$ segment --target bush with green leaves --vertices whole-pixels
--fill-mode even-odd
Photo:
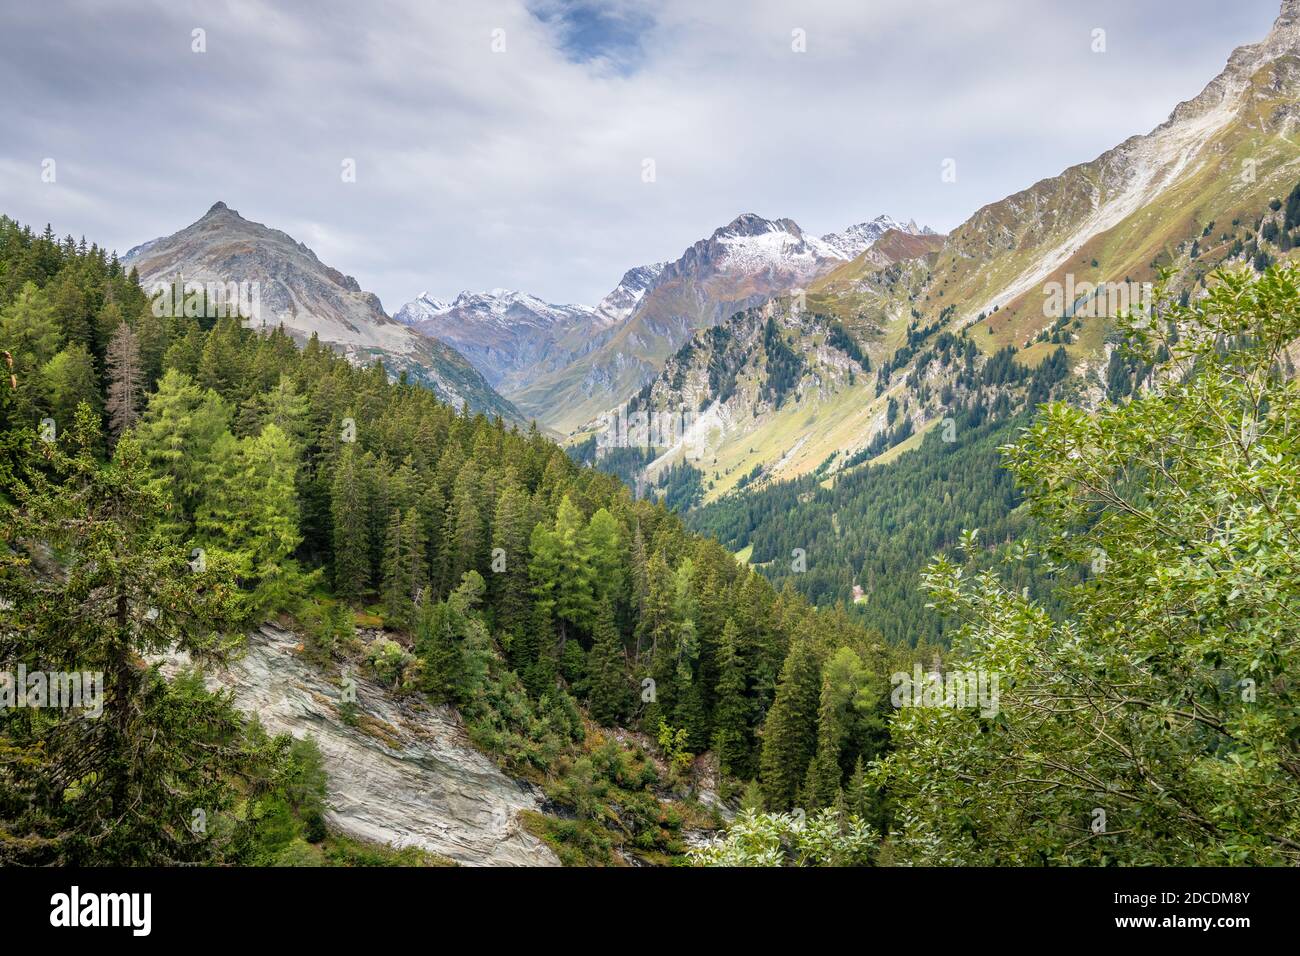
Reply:
[[[879,845],[879,834],[858,816],[828,807],[806,819],[800,813],[765,813],[749,810],[742,812],[731,825],[721,841],[689,851],[689,858],[692,865],[712,867],[757,867],[812,866],[844,867],[872,865]]]

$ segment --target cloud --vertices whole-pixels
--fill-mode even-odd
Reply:
[[[948,229],[980,207],[1151,128],[1221,69],[1232,46],[1262,37],[1276,14],[1276,0],[1191,0],[1163,9],[1109,0],[1083,7],[1014,0],[875,3],[675,0],[426,2],[358,4],[329,0],[307,8],[258,0],[194,3],[131,0],[113,5],[56,0],[0,8],[0,129],[0,212],[119,249],[187,226],[219,198],[248,217],[285,230],[380,296],[391,312],[423,289],[446,298],[465,288],[514,287],[560,302],[598,300],[630,266],[678,256],[686,246],[743,211],[793,218],[807,229],[824,233],[884,212]],[[58,183],[42,184],[39,163],[48,156],[58,161]],[[945,157],[957,160],[958,182],[942,184],[938,170]],[[1090,52],[1091,30],[1107,29],[1107,53]],[[355,161],[356,183],[341,181],[344,161]],[[206,53],[193,52],[194,30],[205,30]],[[655,162],[655,182],[641,181],[645,159]],[[796,29],[806,38],[806,53],[792,48]]]

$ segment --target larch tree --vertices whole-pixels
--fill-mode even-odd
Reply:
[[[107,349],[106,360],[108,378],[107,399],[105,409],[108,415],[110,433],[115,439],[138,421],[145,373],[141,359],[140,345],[136,335],[127,323],[122,321],[114,332]]]

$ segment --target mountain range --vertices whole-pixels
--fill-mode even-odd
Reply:
[[[662,263],[629,269],[617,287],[594,307],[579,305],[554,305],[528,294],[498,288],[486,293],[462,292],[448,304],[424,293],[401,308],[394,317],[426,336],[449,345],[466,357],[485,377],[492,386],[507,394],[518,390],[540,374],[561,369],[599,345],[607,333],[628,317],[662,270]]]
[[[1300,3],[1288,0],[1266,39],[1234,50],[1224,70],[1157,128],[978,211],[945,237],[891,231],[854,258],[811,275],[801,302],[779,293],[765,306],[781,341],[760,335],[753,313],[740,314],[725,325],[725,338],[697,332],[644,388],[632,404],[650,412],[696,410],[701,423],[689,438],[694,450],[704,447],[705,498],[716,498],[743,486],[819,474],[829,486],[844,469],[888,460],[920,443],[924,434],[972,398],[957,380],[979,378],[992,363],[1014,362],[1016,382],[1063,349],[1074,399],[1087,406],[1114,392],[1117,380],[1141,387],[1141,370],[1129,369],[1116,349],[1116,317],[1106,306],[1114,290],[1137,289],[1168,271],[1168,292],[1178,296],[1201,295],[1207,275],[1219,266],[1264,265],[1291,252],[1300,237],[1294,207],[1300,207]],[[1052,289],[1085,289],[1058,314],[1052,311]],[[657,449],[648,478],[684,451],[679,447]],[[785,402],[771,402],[773,379],[780,379]],[[958,365],[948,361],[955,347],[964,357]]]
[[[904,225],[885,216],[821,237],[808,235],[791,219],[770,220],[748,212],[693,244],[672,262],[631,271],[601,306],[613,300],[626,303],[627,313],[618,324],[597,328],[585,349],[564,365],[533,368],[503,391],[522,410],[562,433],[574,432],[627,398],[652,378],[668,358],[694,331],[715,325],[730,315],[801,286],[860,255],[890,231],[929,238],[935,234],[912,223]],[[465,332],[443,328],[429,334],[442,334],[449,343],[465,338]],[[636,298],[619,295],[632,275],[638,280]]]
[[[920,342],[943,333],[973,337],[982,363],[1006,348],[1028,369],[1063,345],[1085,401],[1104,395],[1114,316],[1072,315],[1068,330],[1044,308],[1044,289],[1053,283],[1088,285],[1152,281],[1161,269],[1174,269],[1173,283],[1193,290],[1212,265],[1258,258],[1267,220],[1300,176],[1300,26],[1295,0],[1288,0],[1266,40],[1234,50],[1225,69],[1156,129],[980,210],[946,236],[883,216],[820,237],[805,232],[794,220],[744,213],[667,262],[636,266],[597,305],[553,304],[521,291],[462,292],[449,302],[423,293],[388,318],[377,298],[286,234],[246,220],[220,202],[189,228],[130,250],[124,261],[147,283],[171,279],[261,282],[262,323],[283,325],[300,341],[315,334],[356,361],[384,360],[391,374],[405,373],[447,399],[518,422],[531,419],[580,440],[602,416],[641,392],[644,402],[699,406],[711,397],[664,386],[683,381],[682,346],[699,355],[718,346],[700,334],[741,313],[774,303],[779,317],[794,305],[826,320],[811,336],[790,327],[788,346],[801,356],[805,380],[794,384],[795,407],[718,410],[719,474],[715,495],[758,466],[770,477],[793,477],[859,454],[883,430],[889,402],[905,402],[918,435],[944,415],[934,402],[918,402],[915,367]],[[819,376],[832,327],[875,370],[827,381]],[[743,368],[750,357],[718,356],[721,366]]]

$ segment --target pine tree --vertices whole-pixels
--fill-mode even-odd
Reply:
[[[495,611],[495,623],[504,645],[509,653],[511,643],[525,628],[528,618],[528,570],[527,495],[516,483],[508,482],[501,493],[493,522],[493,553],[491,571],[487,579]]]
[[[139,350],[139,362],[142,374],[141,384],[144,389],[152,388],[163,373],[163,363],[170,341],[170,331],[166,322],[163,318],[153,315],[152,310],[145,310],[139,319],[133,333],[137,338]]]
[[[92,350],[96,339],[92,311],[88,303],[86,293],[78,276],[71,269],[65,269],[55,284],[53,294],[53,314],[62,332],[64,342],[71,344],[81,344]]]
[[[108,376],[108,396],[106,408],[109,418],[110,432],[115,439],[138,421],[144,371],[141,361],[139,342],[129,326],[124,322],[118,326],[109,343],[106,360]]]
[[[745,779],[752,774],[751,760],[752,746],[750,736],[751,704],[747,697],[746,678],[743,662],[739,656],[740,633],[734,619],[728,618],[724,626],[717,652],[718,679],[715,690],[713,747],[718,757],[720,770],[724,775]]]
[[[782,671],[775,698],[764,725],[761,758],[761,779],[768,806],[778,810],[788,810],[793,806],[817,746],[816,727],[820,693],[820,674],[816,655],[808,639],[800,639],[793,644]]]
[[[623,722],[631,707],[632,696],[623,642],[616,626],[612,607],[605,601],[597,611],[588,666],[589,692],[588,706],[593,719],[606,726],[613,726]]]
[[[343,600],[356,602],[366,593],[370,584],[368,505],[362,466],[354,445],[347,445],[340,456],[331,490],[331,513],[333,525],[333,575],[335,591]]]
[[[686,557],[673,574],[674,595],[673,600],[672,654],[673,662],[673,717],[675,726],[685,732],[691,749],[697,753],[708,747],[709,731],[707,715],[706,688],[703,683],[700,663],[701,649],[697,624],[698,612],[694,587],[694,562]]]
[[[805,790],[810,807],[829,807],[839,794],[844,774],[843,755],[860,725],[859,712],[874,703],[869,694],[870,678],[858,655],[850,647],[840,647],[824,665],[818,715],[818,739],[816,755],[810,765]]]
[[[635,619],[639,619],[648,593],[648,559],[645,540],[639,523],[633,535],[630,560],[630,577],[631,583],[629,599]]]
[[[423,686],[436,700],[462,704],[471,699],[477,690],[476,683],[482,679],[487,637],[480,622],[471,615],[482,599],[486,586],[481,576],[471,571],[466,574],[457,588],[442,602],[425,604],[419,611],[415,647],[424,664],[422,672]]]
[[[479,498],[482,480],[479,470],[471,463],[467,463],[456,478],[451,502],[448,511],[449,519],[446,531],[446,566],[452,585],[459,581],[467,571],[479,569],[487,556],[485,525],[481,503]]]
[[[654,699],[649,701],[642,716],[643,725],[654,728],[659,720],[673,714],[676,666],[674,650],[675,624],[673,609],[675,594],[673,577],[662,552],[657,550],[651,557],[647,567],[648,588],[642,614],[638,623],[636,664],[638,676],[648,675],[654,682]]]
[[[425,544],[420,518],[415,508],[408,508],[404,514],[394,509],[388,528],[382,584],[385,614],[385,624],[393,629],[408,630],[414,622],[417,599],[426,586],[424,562]]]

